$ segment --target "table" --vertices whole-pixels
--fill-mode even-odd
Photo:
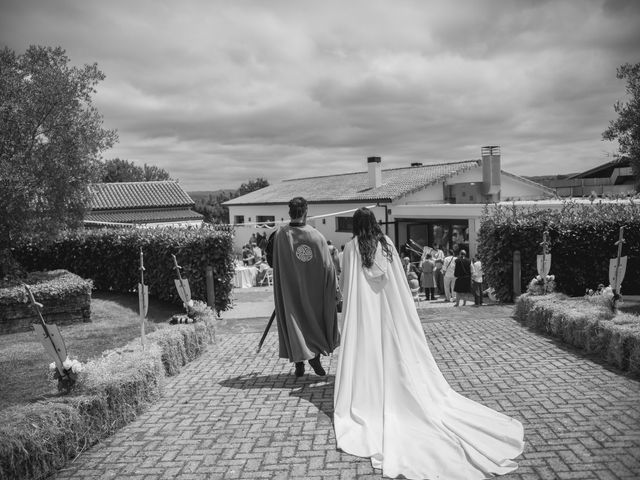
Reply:
[[[258,270],[256,267],[252,267],[238,267],[235,269],[234,280],[234,286],[238,288],[249,288],[255,286]]]

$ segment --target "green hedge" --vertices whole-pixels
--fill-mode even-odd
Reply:
[[[12,250],[14,257],[27,271],[65,269],[85,278],[91,279],[96,290],[126,293],[135,291],[140,280],[139,263],[140,247],[144,252],[145,284],[149,286],[149,296],[181,304],[174,282],[177,277],[171,255],[175,255],[182,270],[180,274],[189,281],[193,299],[206,300],[206,266],[212,265],[216,300],[215,305],[217,311],[225,311],[230,305],[229,295],[233,285],[234,268],[232,250],[233,242],[232,233],[208,228],[169,228],[125,229],[107,229],[66,231],[54,240],[25,242]]]
[[[92,289],[92,283],[79,277],[65,270],[55,270],[44,272],[30,272],[24,282],[28,284],[36,300],[41,303],[46,303],[47,301],[80,294],[90,294]],[[25,288],[21,285],[4,288],[0,288],[0,305],[11,305],[17,303],[29,303],[28,295]]]
[[[101,358],[87,363],[72,394],[27,405],[11,407],[0,412],[0,478],[23,479],[43,478],[63,467],[67,461],[131,421],[150,403],[155,401],[161,396],[163,376],[179,373],[181,366],[198,356],[214,339],[214,316],[210,316],[190,325],[169,326],[147,335],[147,347],[143,350],[138,339],[121,348],[103,353]],[[183,351],[184,355],[175,355],[175,350]]]
[[[499,299],[506,301],[513,301],[513,252],[519,249],[521,256],[521,291],[525,293],[528,283],[537,275],[536,256],[542,252],[540,244],[545,230],[549,231],[552,260],[550,273],[555,275],[557,290],[572,296],[583,295],[588,287],[594,289],[601,283],[608,286],[609,259],[616,256],[617,248],[614,244],[618,238],[620,227],[624,226],[625,245],[622,254],[628,256],[627,272],[622,287],[622,294],[640,294],[640,202],[632,200],[627,202],[582,204],[568,201],[559,210],[496,205],[485,209],[479,234],[479,247],[478,252],[483,264],[483,270],[487,284],[494,288]]]
[[[640,316],[625,313],[616,315],[603,303],[588,302],[583,298],[569,298],[565,295],[556,293],[548,295],[536,295],[524,294],[518,297],[515,306],[515,316],[517,320],[534,330],[550,335],[593,355],[610,364],[636,377],[640,377]]]

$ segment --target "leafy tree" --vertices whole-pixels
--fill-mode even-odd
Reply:
[[[160,167],[148,165],[145,163],[143,167],[143,171],[144,181],[157,181],[172,180],[168,172]]]
[[[234,197],[233,198],[245,195],[259,189],[269,186],[269,182],[265,179],[260,177],[255,180],[250,180],[249,182],[241,184]]]
[[[104,162],[101,181],[105,183],[126,182],[158,181],[171,179],[169,173],[165,170],[156,166],[150,166],[145,163],[143,167],[138,166],[134,162],[123,159],[115,158]]]
[[[210,223],[218,223],[229,224],[229,216],[228,207],[221,205],[225,202],[232,199],[249,193],[256,190],[269,186],[269,182],[263,178],[258,178],[244,183],[235,191],[224,191],[214,196],[210,194],[208,200],[202,199],[197,201],[194,210],[204,215],[205,217],[204,221]]]
[[[627,80],[626,90],[629,100],[623,103],[619,99],[613,107],[619,118],[610,121],[610,125],[603,133],[603,139],[612,141],[618,139],[620,154],[628,156],[636,182],[636,190],[640,192],[640,63],[633,64],[625,63],[617,69],[617,78]]]
[[[39,234],[50,235],[67,226],[77,225],[81,222],[87,203],[87,185],[99,177],[101,152],[111,147],[117,139],[116,131],[103,129],[102,117],[92,103],[95,86],[105,77],[96,64],[79,67],[71,66],[65,51],[59,47],[31,46],[20,56],[6,47],[0,50],[0,269],[3,277],[13,272],[10,248],[20,237],[32,237]]]

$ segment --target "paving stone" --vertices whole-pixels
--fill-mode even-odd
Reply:
[[[164,396],[126,427],[84,453],[53,477],[59,480],[116,478],[154,480],[172,477],[189,480],[212,479],[302,479],[321,480],[382,478],[367,459],[351,456],[337,450],[332,424],[334,375],[339,351],[323,361],[329,375],[320,378],[310,373],[300,378],[294,377],[291,364],[277,358],[277,334],[273,328],[258,356],[254,352],[267,318],[221,320],[218,325],[217,344],[165,382]],[[507,480],[573,479],[588,480],[640,478],[640,383],[548,337],[528,330],[512,318],[513,307],[497,305],[478,308],[427,308],[419,310],[428,343],[446,379],[456,391],[524,422],[526,446],[517,471],[499,478]]]

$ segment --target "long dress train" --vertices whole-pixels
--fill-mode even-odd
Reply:
[[[353,455],[371,458],[372,466],[383,471],[384,476],[395,477],[402,475],[411,479],[449,479],[470,480],[487,478],[515,470],[518,464],[511,460],[521,454],[524,446],[522,423],[454,392],[440,371],[429,349],[398,255],[393,247],[393,261],[389,262],[382,254],[379,244],[373,268],[363,268],[356,237],[345,246],[341,281],[345,317],[342,334],[342,344],[337,367],[334,396],[334,425],[338,448]]]

